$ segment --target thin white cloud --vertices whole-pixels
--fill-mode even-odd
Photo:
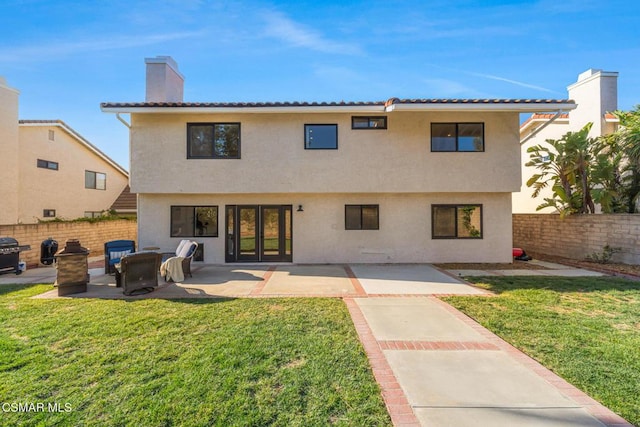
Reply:
[[[550,93],[557,93],[550,89],[535,85],[506,78],[498,76],[487,74],[478,73],[472,72],[465,72],[470,75],[489,79],[509,83],[514,85],[523,87],[537,90]]]
[[[280,40],[293,47],[300,47],[326,53],[333,53],[350,55],[355,54],[362,54],[361,48],[356,44],[340,42],[328,39],[317,31],[307,27],[291,19],[279,12],[270,11],[263,14],[266,21],[265,35]]]
[[[448,79],[436,78],[422,80],[426,84],[429,92],[428,97],[436,98],[437,97],[456,97],[460,96],[469,97],[475,97],[480,96],[480,93],[476,90],[456,81]]]
[[[77,54],[100,51],[123,49],[134,47],[147,46],[163,43],[174,40],[196,37],[202,35],[202,31],[196,32],[181,32],[164,34],[142,35],[144,36],[131,35],[106,38],[75,42],[59,42],[26,46],[20,46],[2,50],[0,54],[0,63],[11,63],[29,61],[38,61],[70,56]]]

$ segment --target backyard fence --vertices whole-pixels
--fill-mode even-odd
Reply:
[[[612,261],[630,264],[640,264],[640,214],[607,214],[571,215],[562,219],[557,214],[513,214],[513,246],[523,248],[527,252],[565,257],[578,260],[582,260],[589,255],[602,253],[605,245],[621,250],[613,255]]]
[[[20,252],[20,258],[26,262],[28,266],[33,267],[40,264],[40,246],[43,240],[51,237],[58,242],[60,249],[64,247],[66,241],[70,239],[78,239],[82,246],[90,250],[90,257],[104,254],[104,242],[122,239],[137,241],[137,222],[133,220],[108,220],[110,221],[86,222],[46,222],[35,224],[0,225],[0,237],[13,237],[22,245],[31,245],[31,251]]]

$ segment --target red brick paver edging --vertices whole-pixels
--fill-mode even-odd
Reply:
[[[374,376],[380,387],[385,404],[392,420],[394,426],[421,426],[412,409],[404,392],[400,386],[395,376],[369,326],[361,310],[353,298],[343,298],[348,309],[360,340],[363,345],[371,366]]]

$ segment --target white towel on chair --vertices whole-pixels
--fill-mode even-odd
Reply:
[[[184,279],[184,275],[182,267],[182,261],[185,259],[182,257],[172,257],[163,262],[160,268],[160,274],[164,277],[166,281],[182,282]]]

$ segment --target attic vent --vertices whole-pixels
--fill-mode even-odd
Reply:
[[[54,130],[49,130],[48,133],[48,137],[49,141],[54,141],[55,137],[55,133]]]

